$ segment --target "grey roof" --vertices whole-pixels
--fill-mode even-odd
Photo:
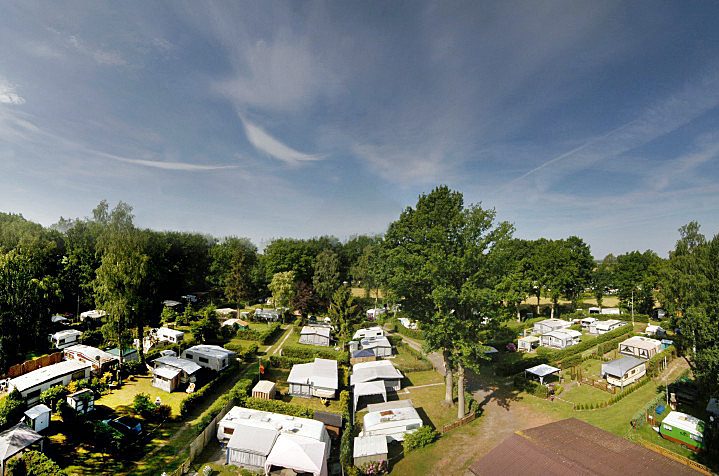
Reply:
[[[388,379],[402,379],[403,375],[394,366],[389,360],[380,360],[378,361],[362,362],[353,365],[352,373],[350,377],[350,381],[351,385],[363,382]]]
[[[236,354],[235,352],[224,348],[217,345],[195,345],[185,350],[182,354],[189,352],[196,354],[210,357],[218,359],[222,359]]]
[[[161,365],[161,366],[157,367],[153,369],[153,373],[158,376],[169,380],[173,379],[182,371],[180,368]]]
[[[367,407],[368,412],[379,412],[387,410],[391,410],[403,408],[414,408],[413,403],[411,399],[406,399],[404,400],[399,400],[386,402],[382,403],[372,404],[368,404]]]
[[[329,338],[332,330],[328,327],[318,326],[304,326],[301,330],[300,335],[310,335],[314,334]]]
[[[56,339],[57,339],[74,336],[78,336],[82,335],[82,332],[75,329],[68,329],[60,331],[59,331],[53,334],[51,334],[51,338]]]
[[[628,371],[646,362],[644,360],[631,356],[626,356],[619,359],[607,362],[602,364],[602,372],[621,377]]]
[[[314,413],[314,419],[323,423],[326,425],[342,428],[343,418],[341,414],[340,414],[316,410]]]
[[[167,356],[155,359],[155,363],[163,364],[164,365],[181,369],[188,374],[193,374],[201,369],[201,366],[192,361],[177,357]]]
[[[25,415],[31,419],[34,419],[43,414],[51,412],[51,409],[47,406],[43,404],[38,404],[29,409],[24,412]]]
[[[368,349],[363,349],[352,352],[352,358],[373,357],[375,356],[374,352]]]
[[[40,441],[44,437],[24,424],[18,424],[0,433],[0,460],[4,462],[9,458],[26,448]]]
[[[69,360],[46,366],[10,380],[9,385],[17,389],[21,392],[40,384],[81,370],[91,368],[91,363],[81,362],[77,360]]]
[[[260,455],[266,457],[270,452],[279,434],[279,431],[267,428],[248,426],[242,424],[238,424],[235,429],[227,445],[228,448],[254,454]]]
[[[355,458],[367,456],[386,455],[388,452],[387,438],[383,435],[376,435],[374,436],[360,436],[354,438],[354,448],[353,457]]]

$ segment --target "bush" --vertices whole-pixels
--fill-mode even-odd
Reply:
[[[82,344],[97,347],[101,346],[104,342],[104,338],[102,333],[100,329],[91,329],[83,332],[80,341]]]
[[[157,406],[150,399],[149,395],[145,393],[140,393],[135,395],[133,402],[132,408],[135,413],[140,415],[145,418],[148,418],[153,415],[155,411]]]
[[[21,419],[26,408],[26,405],[20,393],[15,389],[5,398],[0,401],[0,430],[3,430],[13,425]]]
[[[340,463],[347,474],[350,470],[350,468],[354,468],[353,463],[353,427],[352,422],[348,419],[340,440]]]
[[[67,474],[56,463],[44,454],[35,450],[29,450],[10,460],[7,465],[6,474],[10,476],[58,476]]]
[[[288,357],[279,355],[273,355],[269,357],[270,364],[273,368],[284,369],[290,369],[293,365],[297,364],[310,362],[314,359],[312,358]]]
[[[143,375],[147,373],[147,369],[145,365],[139,360],[133,361],[123,361],[123,373],[126,375]]]
[[[44,391],[40,395],[40,403],[47,405],[50,409],[55,408],[57,402],[65,398],[68,393],[66,389],[63,385],[56,385]]]
[[[364,475],[382,475],[387,474],[388,470],[388,462],[384,460],[376,461],[368,462],[362,465],[358,468],[360,473]]]
[[[423,426],[412,433],[406,434],[404,439],[403,446],[405,452],[410,452],[416,449],[424,447],[430,444],[436,440],[439,434],[430,426]]]
[[[180,404],[180,416],[185,417],[207,394],[212,392],[218,385],[225,381],[238,371],[238,366],[232,364],[219,373],[220,374],[207,384],[186,397]]]
[[[413,339],[419,339],[421,340],[425,338],[421,330],[416,330],[407,328],[397,321],[396,326],[396,330],[398,333]]]
[[[313,419],[314,415],[314,410],[298,405],[288,403],[278,400],[268,400],[250,397],[245,400],[245,407],[258,410],[289,415],[297,417]]]

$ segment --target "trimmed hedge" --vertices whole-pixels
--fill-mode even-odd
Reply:
[[[279,355],[273,355],[269,357],[270,364],[273,368],[284,369],[291,369],[292,365],[310,362],[315,358],[290,357]]]
[[[401,366],[401,370],[405,372],[432,370],[434,368],[433,365],[424,355],[405,343],[401,343],[397,347],[402,349],[407,352],[413,355],[418,361],[415,365],[405,365]]]
[[[424,336],[421,330],[417,329],[417,330],[407,328],[399,322],[397,322],[396,331],[401,334],[410,338],[417,339],[424,339]]]
[[[220,374],[204,386],[194,392],[183,399],[180,405],[180,416],[184,417],[202,401],[206,395],[213,392],[216,387],[227,380],[233,375],[237,373],[238,369],[238,365],[231,365],[219,373]]]
[[[573,408],[575,410],[591,410],[603,408],[613,405],[632,393],[652,381],[650,378],[644,378],[639,381],[626,388],[618,394],[616,394],[607,400],[601,402],[585,404],[575,404]]]
[[[203,414],[202,416],[194,426],[198,430],[198,434],[219,414],[222,409],[229,401],[233,401],[235,405],[242,406],[248,397],[255,383],[252,379],[241,379],[226,393],[218,398]]]
[[[663,363],[665,356],[668,363],[675,359],[677,355],[676,348],[672,345],[661,352],[650,358],[646,363],[646,368],[647,374],[651,377],[656,376],[659,372],[659,367],[661,363]]]
[[[343,414],[343,419],[346,423],[346,424],[343,430],[340,442],[340,462],[344,470],[345,474],[351,474],[354,462],[353,459],[353,422],[350,417],[351,413],[352,400],[349,391],[345,390],[341,390],[339,399]]]
[[[314,417],[314,412],[312,409],[298,405],[292,404],[279,400],[269,400],[249,397],[244,401],[244,406],[247,408],[283,414],[297,417],[313,419]]]
[[[255,329],[240,329],[236,332],[236,336],[244,340],[256,340],[262,344],[266,344],[282,330],[280,323],[272,323],[265,328],[259,331]]]
[[[406,434],[403,443],[403,448],[406,453],[413,451],[413,450],[427,446],[436,440],[439,435],[431,426],[423,426],[413,432]]]
[[[286,357],[301,358],[305,358],[310,361],[317,357],[321,358],[337,360],[339,363],[347,365],[349,364],[349,353],[345,351],[336,351],[332,349],[309,348],[297,345],[290,346],[286,346],[282,348],[281,355]]]

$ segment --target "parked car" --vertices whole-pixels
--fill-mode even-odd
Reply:
[[[141,434],[142,430],[142,425],[138,420],[128,416],[125,416],[117,418],[102,421],[112,428],[118,431],[127,437],[135,437]]]

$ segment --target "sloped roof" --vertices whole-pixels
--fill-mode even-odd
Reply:
[[[314,362],[302,364],[294,364],[287,379],[288,383],[302,384],[304,385],[309,384],[320,387],[334,389],[338,389],[338,378],[337,361],[328,359],[315,358]]]
[[[542,377],[552,374],[561,370],[561,369],[545,364],[542,364],[535,366],[525,370],[525,371],[537,376]]]
[[[206,356],[214,358],[221,359],[232,356],[236,354],[234,351],[229,350],[217,345],[196,345],[188,348],[182,353],[185,354],[188,352],[195,354]]]
[[[629,346],[647,350],[658,349],[661,345],[661,341],[658,340],[640,336],[634,336],[621,342],[619,346]]]
[[[627,356],[601,364],[602,372],[607,373],[613,376],[621,377],[628,371],[636,367],[645,363],[645,361],[632,356]]]
[[[85,369],[91,368],[91,363],[81,362],[77,360],[67,360],[40,368],[23,375],[10,380],[9,383],[10,386],[16,388],[21,392],[33,387],[41,383],[49,381],[59,377]]]
[[[160,377],[170,380],[176,377],[182,370],[176,367],[172,367],[161,365],[163,366],[156,367],[153,371],[154,374]]]
[[[328,425],[340,428],[343,426],[343,418],[341,414],[316,410],[314,413],[314,419]]]
[[[43,436],[33,430],[29,427],[23,424],[18,424],[0,433],[0,460],[4,462],[11,457],[26,448],[42,440]]]
[[[272,449],[279,434],[279,431],[269,428],[261,428],[239,424],[236,427],[227,445],[228,448],[238,450],[263,456],[267,456]]]
[[[314,334],[329,338],[332,330],[328,327],[322,326],[304,326],[301,330],[300,335],[312,335]]]
[[[379,361],[363,362],[354,364],[352,374],[350,377],[350,384],[354,385],[358,383],[381,379],[401,379],[403,376],[400,371],[396,369],[390,360],[377,360]]]
[[[164,356],[166,357],[161,357],[154,360],[155,363],[159,363],[164,365],[181,369],[189,375],[193,374],[201,369],[201,366],[194,362],[189,360],[177,357],[169,356]]]
[[[355,458],[367,456],[373,456],[387,454],[388,452],[387,438],[383,435],[377,435],[373,436],[359,436],[354,438],[354,446],[353,457]]]
[[[43,404],[38,404],[29,409],[24,412],[24,414],[31,419],[34,419],[43,414],[51,412],[51,409],[47,406]]]
[[[265,464],[265,471],[268,472],[273,465],[294,470],[298,473],[310,473],[316,476],[327,475],[327,458],[329,451],[329,443],[319,441],[295,436],[282,433],[278,437],[270,453],[267,457]]]
[[[470,466],[470,471],[477,476],[486,476],[511,473],[526,476],[541,476],[552,475],[565,476],[583,475],[614,476],[618,474],[651,475],[694,476],[700,474],[689,467],[575,418],[571,418],[515,433]]]

